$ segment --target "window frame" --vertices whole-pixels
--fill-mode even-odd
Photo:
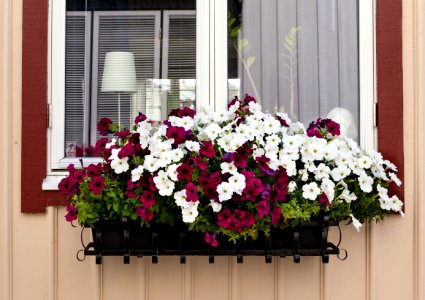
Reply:
[[[63,1],[53,0],[35,4],[28,0],[23,0],[23,84],[22,97],[23,101],[22,150],[22,201],[21,212],[44,212],[46,205],[64,204],[57,192],[42,190],[41,182],[46,175],[60,176],[66,172],[52,172],[49,155],[52,141],[57,141],[57,136],[51,134],[52,116],[57,114],[58,106],[52,107],[52,97],[62,84],[52,85],[52,64],[60,58],[59,52],[52,51],[52,47],[59,48],[65,37],[53,34],[59,29],[52,25],[64,26],[65,18],[65,8],[62,14],[53,14],[53,7],[64,6]],[[365,83],[372,86],[374,97],[379,99],[379,105],[376,109],[379,113],[376,119],[379,124],[378,137],[379,150],[392,161],[399,165],[399,175],[403,178],[403,122],[402,31],[402,1],[398,0],[391,6],[386,6],[384,0],[376,0],[376,19],[372,20],[373,28],[372,35],[376,34],[376,47],[372,50],[373,61],[377,63],[372,75],[373,81]],[[228,79],[222,74],[227,74],[227,65],[219,63],[217,57],[226,57],[225,38],[216,33],[221,31],[214,29],[214,22],[200,22],[216,14],[216,21],[226,27],[227,10],[226,1],[213,1],[197,0],[197,35],[199,34],[197,53],[197,105],[201,99],[215,108],[222,107],[226,100],[227,92],[223,87],[227,87],[227,82],[219,84],[220,80]],[[204,62],[205,72],[199,73],[200,62]],[[359,0],[360,8],[370,2],[366,0]],[[224,95],[221,101],[213,102],[219,94]],[[372,107],[372,121],[375,105],[374,101],[370,104]],[[399,189],[397,194],[402,195],[404,189]],[[388,52],[389,47],[393,50],[389,56]],[[38,149],[35,154],[33,149]],[[364,86],[363,80],[360,86]],[[393,127],[397,127],[396,133]]]

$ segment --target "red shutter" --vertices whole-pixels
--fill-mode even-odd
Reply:
[[[41,190],[42,181],[46,175],[46,138],[47,88],[48,0],[23,0],[23,52],[22,105],[22,143],[21,212],[30,213],[44,212],[47,205],[61,205],[66,204],[58,192]],[[377,0],[376,24],[377,54],[377,82],[379,134],[378,139],[378,146],[383,155],[398,166],[400,177],[403,181],[403,98],[402,55],[402,0],[395,0],[390,2],[383,0]],[[403,199],[403,189],[399,188],[396,192]]]

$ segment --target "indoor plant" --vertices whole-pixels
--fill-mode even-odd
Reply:
[[[305,130],[303,124],[289,120],[286,114],[278,113],[274,116],[263,113],[254,98],[247,95],[243,102],[235,98],[225,111],[213,112],[201,111],[197,113],[189,108],[173,110],[166,121],[156,125],[143,114],[136,116],[133,130],[121,130],[107,118],[100,119],[98,131],[103,135],[114,134],[113,139],[103,138],[97,142],[95,149],[105,162],[76,168],[71,164],[68,169],[69,175],[60,182],[59,189],[71,200],[66,218],[69,222],[78,219],[80,225],[91,227],[99,220],[108,221],[119,221],[124,217],[148,228],[151,224],[188,224],[188,231],[202,232],[206,243],[213,247],[218,245],[217,236],[224,236],[231,241],[256,239],[259,235],[268,237],[271,228],[281,229],[317,218],[325,213],[334,221],[349,219],[358,230],[363,222],[380,221],[386,216],[394,212],[402,213],[402,202],[395,196],[389,196],[388,187],[391,182],[402,184],[396,175],[397,168],[375,151],[364,151],[351,139],[339,135],[339,125],[330,119],[318,119]]]

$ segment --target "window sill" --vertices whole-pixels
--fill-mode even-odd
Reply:
[[[58,185],[61,180],[66,176],[64,175],[48,175],[43,179],[42,186],[42,190],[45,191],[49,191],[58,190]]]

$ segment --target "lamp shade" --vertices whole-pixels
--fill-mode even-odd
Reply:
[[[102,79],[101,92],[136,92],[136,74],[134,61],[134,57],[133,53],[129,52],[108,52],[105,57],[104,69]]]

